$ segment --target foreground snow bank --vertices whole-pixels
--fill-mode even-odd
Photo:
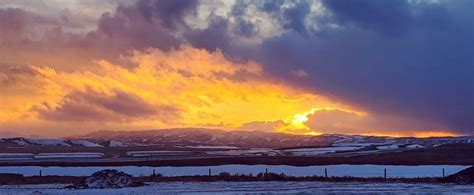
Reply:
[[[474,185],[436,184],[414,183],[415,184],[401,183],[371,183],[349,182],[345,183],[317,182],[162,182],[158,183],[151,183],[145,186],[133,188],[107,189],[83,189],[79,190],[69,189],[64,189],[64,185],[58,184],[24,185],[8,186],[0,186],[1,193],[6,194],[45,194],[60,195],[67,194],[82,195],[99,194],[103,195],[128,194],[138,195],[161,194],[365,194],[405,194],[409,193],[414,194],[471,194],[474,189]]]

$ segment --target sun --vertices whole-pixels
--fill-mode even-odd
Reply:
[[[308,127],[304,124],[307,120],[308,122],[308,113],[304,113],[302,114],[296,114],[294,115],[290,118],[290,122],[289,123],[295,126],[301,126],[303,128],[308,129]]]
[[[306,133],[303,134],[305,135],[318,136],[323,135],[323,133],[314,131],[310,131]]]
[[[342,110],[347,112],[351,112],[362,116],[366,115],[366,113],[332,107],[320,107],[316,108],[313,108],[308,111],[292,115],[283,120],[284,125],[280,126],[277,130],[280,132],[288,133],[293,134],[316,135],[320,135],[323,134],[321,130],[312,129],[307,125],[310,115],[312,115],[319,111],[328,110]]]
[[[285,125],[280,127],[278,130],[282,132],[285,132],[289,133],[297,131],[304,131],[305,133],[310,132],[311,129],[306,125],[306,122],[310,119],[307,117],[311,114],[313,114],[320,109],[314,108],[306,112],[300,113],[295,114],[283,120],[283,121]]]

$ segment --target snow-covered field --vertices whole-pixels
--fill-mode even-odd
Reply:
[[[382,150],[395,150],[399,149],[399,145],[395,144],[394,145],[380,146],[377,147],[377,149]]]
[[[342,183],[308,182],[165,182],[161,183],[151,183],[147,186],[133,188],[111,189],[88,189],[78,190],[62,189],[64,185],[53,184],[41,185],[0,186],[1,193],[8,194],[98,194],[133,194],[137,195],[146,194],[239,194],[471,194],[474,190],[474,186],[469,185],[437,184],[416,184],[394,183],[356,183],[358,182]]]
[[[40,153],[35,155],[34,158],[37,159],[49,159],[68,158],[98,158],[103,157],[104,154],[103,153],[91,152],[73,152],[69,153]]]
[[[330,147],[310,148],[303,148],[284,150],[287,152],[291,152],[291,154],[299,156],[313,156],[323,154],[333,153],[337,152],[348,151],[353,151],[358,150],[363,148],[363,146],[358,147],[352,146],[345,146],[341,147]]]
[[[34,154],[30,153],[0,153],[0,160],[25,160],[32,159],[34,158]]]
[[[434,165],[412,166],[376,165],[340,165],[312,166],[300,167],[284,165],[224,165],[220,166],[200,166],[178,167],[148,167],[128,166],[106,167],[51,167],[29,166],[10,166],[0,167],[0,173],[18,173],[27,176],[37,175],[41,169],[43,175],[83,176],[87,176],[97,171],[105,169],[116,169],[135,176],[149,176],[154,170],[158,173],[168,176],[201,175],[207,175],[210,168],[213,174],[218,174],[221,172],[228,172],[232,174],[238,173],[243,174],[249,174],[251,173],[255,175],[261,172],[265,172],[266,169],[271,172],[282,173],[293,176],[304,176],[323,175],[326,168],[329,176],[347,176],[370,177],[383,177],[384,169],[387,169],[387,177],[425,177],[442,176],[442,170],[444,167],[446,175],[455,173],[468,167],[469,166],[447,165]]]
[[[194,153],[190,151],[129,151],[125,153],[128,155],[126,156],[139,157],[143,157],[164,156],[173,156],[190,155]]]
[[[93,152],[69,152],[67,153],[40,153],[36,154],[30,153],[0,153],[0,161],[20,160],[39,159],[73,159],[94,158],[100,158],[104,156],[104,154],[103,153]]]

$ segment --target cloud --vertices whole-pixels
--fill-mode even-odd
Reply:
[[[402,31],[411,26],[414,19],[412,12],[412,7],[409,2],[404,0],[384,1],[368,0],[347,2],[339,0],[332,1],[330,0],[323,0],[323,5],[333,13],[338,23],[346,26],[351,24],[357,27],[367,28],[385,33],[396,33]]]
[[[10,89],[14,88],[18,89],[18,87],[22,85],[24,80],[31,79],[35,74],[34,70],[29,67],[18,66],[3,64],[0,67],[0,86],[4,89],[10,88]],[[26,87],[28,86],[24,86],[22,87]]]
[[[99,17],[104,13],[114,11],[118,4],[124,4],[135,3],[135,1],[121,0],[99,0],[77,1],[64,1],[51,3],[44,1],[26,1],[4,0],[0,6],[0,8],[15,8],[39,15],[51,17],[57,17],[62,21],[66,23],[63,27],[66,32],[87,32],[95,29]]]
[[[134,90],[125,86],[131,83],[145,88],[143,83],[138,84],[136,74],[157,73],[148,77],[150,83],[157,83],[174,89],[167,91],[158,91],[163,94],[191,90],[194,94],[198,88],[187,87],[189,83],[213,83],[224,95],[220,97],[213,93],[200,94],[187,100],[193,104],[210,105],[229,101],[240,102],[230,96],[244,97],[253,96],[241,91],[259,92],[270,86],[273,90],[265,95],[280,92],[289,97],[300,92],[320,95],[356,110],[367,112],[371,116],[383,116],[405,124],[414,124],[411,128],[399,127],[401,132],[438,127],[451,131],[469,134],[473,132],[474,100],[473,40],[474,28],[473,22],[472,1],[410,1],[406,0],[382,1],[365,0],[359,1],[242,1],[211,4],[205,1],[160,1],[142,0],[131,3],[117,5],[116,9],[98,17],[97,29],[83,34],[68,31],[80,18],[62,20],[60,15],[54,16],[29,10],[1,8],[0,66],[21,65],[44,65],[58,72],[53,78],[72,75],[90,85],[106,87],[96,83],[104,82],[115,86],[127,93]],[[129,55],[136,49],[141,54],[147,53],[147,48],[159,48],[158,56],[167,57],[183,44],[189,44],[188,48],[207,49],[218,62],[242,68],[242,64],[252,60],[257,65],[242,69],[222,68],[217,72],[212,72],[214,66],[200,66],[204,63],[187,66],[175,65],[180,63],[187,64],[184,60],[164,69],[174,74],[168,74],[140,64],[147,64],[145,59],[157,62],[162,62],[145,54],[130,61]],[[36,80],[44,87],[34,91],[44,97],[48,90],[56,91],[49,102],[55,107],[66,95],[83,86],[69,82],[68,87],[51,84],[58,81],[46,76],[35,75]],[[285,117],[281,115],[264,118],[260,113],[254,113],[256,119],[240,120],[236,123],[242,124],[251,121],[277,121]],[[4,81],[20,83],[22,76],[13,76],[9,73],[0,76]],[[260,83],[256,80],[266,83],[252,89],[242,87],[241,82]],[[319,106],[305,103],[306,110],[300,105],[293,110],[300,112]],[[111,72],[120,73],[123,78],[118,79],[113,75],[103,74],[109,67]],[[163,85],[165,79],[174,80],[178,78],[176,84]],[[230,112],[220,112],[227,125]],[[104,58],[106,62],[99,66],[90,62]],[[198,109],[193,111],[208,116],[216,115]],[[19,102],[8,95],[4,95],[9,102]],[[221,123],[209,118],[204,123]],[[291,92],[282,92],[282,88],[295,90]],[[30,104],[37,104],[41,98],[37,98]],[[86,80],[79,73],[89,75]],[[144,91],[139,97],[148,97]],[[26,108],[17,109],[20,114]],[[195,55],[194,50],[187,55]],[[178,56],[188,60],[187,56]],[[153,79],[164,75],[162,79]]]
[[[402,33],[416,29],[425,28],[432,28],[432,30],[441,30],[449,24],[450,20],[450,16],[446,7],[439,3],[421,2],[414,1],[412,2],[404,0],[384,1],[367,0],[361,1],[355,1],[347,2],[338,0],[334,1],[326,0],[321,1],[325,7],[333,13],[335,21],[342,26],[360,28],[372,30],[385,34],[396,36]]]
[[[285,9],[283,9],[283,27],[291,29],[303,35],[306,35],[307,31],[306,27],[305,20],[310,11],[310,5],[309,3],[305,1],[301,1],[301,2],[297,4],[293,7]]]
[[[143,14],[148,21],[158,20],[164,27],[169,28],[175,28],[180,25],[184,25],[184,16],[189,12],[193,12],[196,8],[198,4],[198,0],[184,0],[180,1],[166,0],[162,1],[146,0],[139,0],[136,5],[139,10],[139,12]]]
[[[300,86],[303,85],[327,96],[360,108],[374,115],[385,115],[402,118],[416,118],[426,123],[425,129],[429,128],[431,123],[441,123],[449,130],[464,133],[472,133],[474,110],[473,98],[474,86],[471,52],[474,50],[472,20],[466,20],[473,17],[472,13],[464,8],[473,6],[471,1],[462,1],[454,3],[444,2],[431,4],[420,2],[416,3],[367,1],[348,2],[342,1],[330,1],[326,7],[334,17],[326,20],[328,25],[320,24],[320,31],[304,37],[296,33],[289,32],[262,43],[259,61],[276,77]],[[289,75],[289,70],[300,69],[309,74],[303,82]],[[383,14],[379,17],[371,16],[351,4],[363,4],[368,8],[378,11],[370,14]],[[395,13],[399,19],[384,14]],[[398,5],[394,7],[381,5],[386,3]]]
[[[382,115],[373,115],[366,113],[334,108],[317,108],[306,112],[296,114],[282,120],[266,121],[254,121],[243,124],[240,129],[250,130],[269,131],[302,134],[344,134],[369,135],[412,136],[423,137],[436,135],[441,136],[448,136],[455,135],[455,133],[450,133],[445,131],[446,127],[436,123],[432,123],[412,118],[397,117]]]
[[[285,125],[284,121],[280,120],[276,120],[278,121],[255,121],[246,123],[241,126],[240,129],[246,130],[261,131],[278,131],[279,128]]]
[[[99,20],[97,30],[88,33],[85,39],[90,47],[102,50],[116,50],[115,54],[119,54],[132,49],[142,49],[151,47],[169,50],[168,49],[179,46],[182,42],[179,38],[175,36],[181,28],[186,28],[183,20],[184,16],[193,10],[197,3],[194,1],[171,1],[167,0],[163,1],[139,0],[136,4],[129,6],[119,5],[114,13],[105,13]]]
[[[32,109],[39,114],[39,117],[47,120],[60,121],[117,121],[115,122],[127,121],[153,117],[157,120],[163,121],[163,122],[176,120],[175,118],[179,117],[179,109],[168,105],[154,105],[148,102],[136,95],[121,91],[113,91],[110,95],[103,92],[94,91],[90,89],[84,91],[74,91],[64,97],[57,107],[53,107],[46,103],[35,107]]]
[[[313,131],[324,133],[335,134],[341,133],[344,134],[388,134],[409,135],[422,129],[432,132],[443,130],[447,128],[435,123],[431,124],[425,121],[420,121],[416,119],[410,118],[397,117],[378,115],[376,116],[368,114],[363,114],[354,112],[335,109],[322,109],[308,115],[308,120],[304,123]]]
[[[54,15],[38,12],[27,11],[20,8],[0,8],[0,50],[4,55],[0,56],[0,62],[4,63],[24,65],[49,65],[64,70],[78,69],[82,68],[89,69],[93,66],[92,61],[105,58],[116,62],[120,61],[119,56],[136,49],[144,49],[152,47],[168,50],[185,42],[178,37],[179,31],[187,29],[184,24],[183,17],[194,10],[197,2],[193,1],[157,1],[141,0],[133,4],[119,3],[113,12],[100,13],[93,31],[81,30],[77,32],[71,29],[83,22],[79,16],[71,14],[67,11],[58,13]],[[54,58],[48,58],[44,56],[54,56]],[[81,12],[76,9],[72,12]]]
[[[145,51],[136,51],[124,57],[133,68],[103,60],[97,61],[93,71],[65,71],[47,66],[30,66],[24,69],[19,69],[13,66],[0,72],[1,84],[12,87],[5,87],[7,95],[1,95],[4,104],[0,105],[0,121],[4,126],[30,133],[40,127],[47,128],[40,134],[65,134],[61,130],[68,124],[75,127],[77,131],[88,131],[110,127],[120,129],[186,127],[217,127],[227,129],[234,129],[250,121],[267,121],[280,119],[297,112],[301,112],[314,105],[331,106],[338,107],[343,106],[324,97],[280,83],[276,83],[262,76],[264,72],[260,64],[250,61],[239,63],[228,60],[221,51],[209,52],[204,49],[196,49],[186,44],[178,48],[167,51],[158,49],[149,49]],[[25,124],[19,126],[19,120]]]
[[[2,42],[5,41],[10,38],[10,39],[19,36],[16,34],[19,30],[20,32],[26,27],[25,22],[26,24],[26,14],[24,11],[17,9],[6,9],[0,11],[0,17],[3,18],[11,18],[7,20],[2,20],[0,23],[1,29],[0,27],[2,38]]]

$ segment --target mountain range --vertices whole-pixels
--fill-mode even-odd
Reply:
[[[400,138],[352,135],[330,134],[315,136],[256,131],[227,131],[216,129],[188,128],[177,128],[173,129],[167,129],[136,131],[111,131],[105,130],[97,131],[83,135],[69,137],[61,139],[49,139],[14,137],[0,138],[0,146],[19,146],[23,147],[36,146],[80,147],[127,147],[152,146],[175,147],[187,147],[191,146],[208,147],[215,147],[219,146],[245,148],[270,148],[274,149],[291,148],[317,147],[338,146],[364,146],[417,145],[421,147],[436,147],[444,144],[459,143],[471,143],[474,137],[469,136],[455,137],[438,137],[424,138],[404,137]]]

